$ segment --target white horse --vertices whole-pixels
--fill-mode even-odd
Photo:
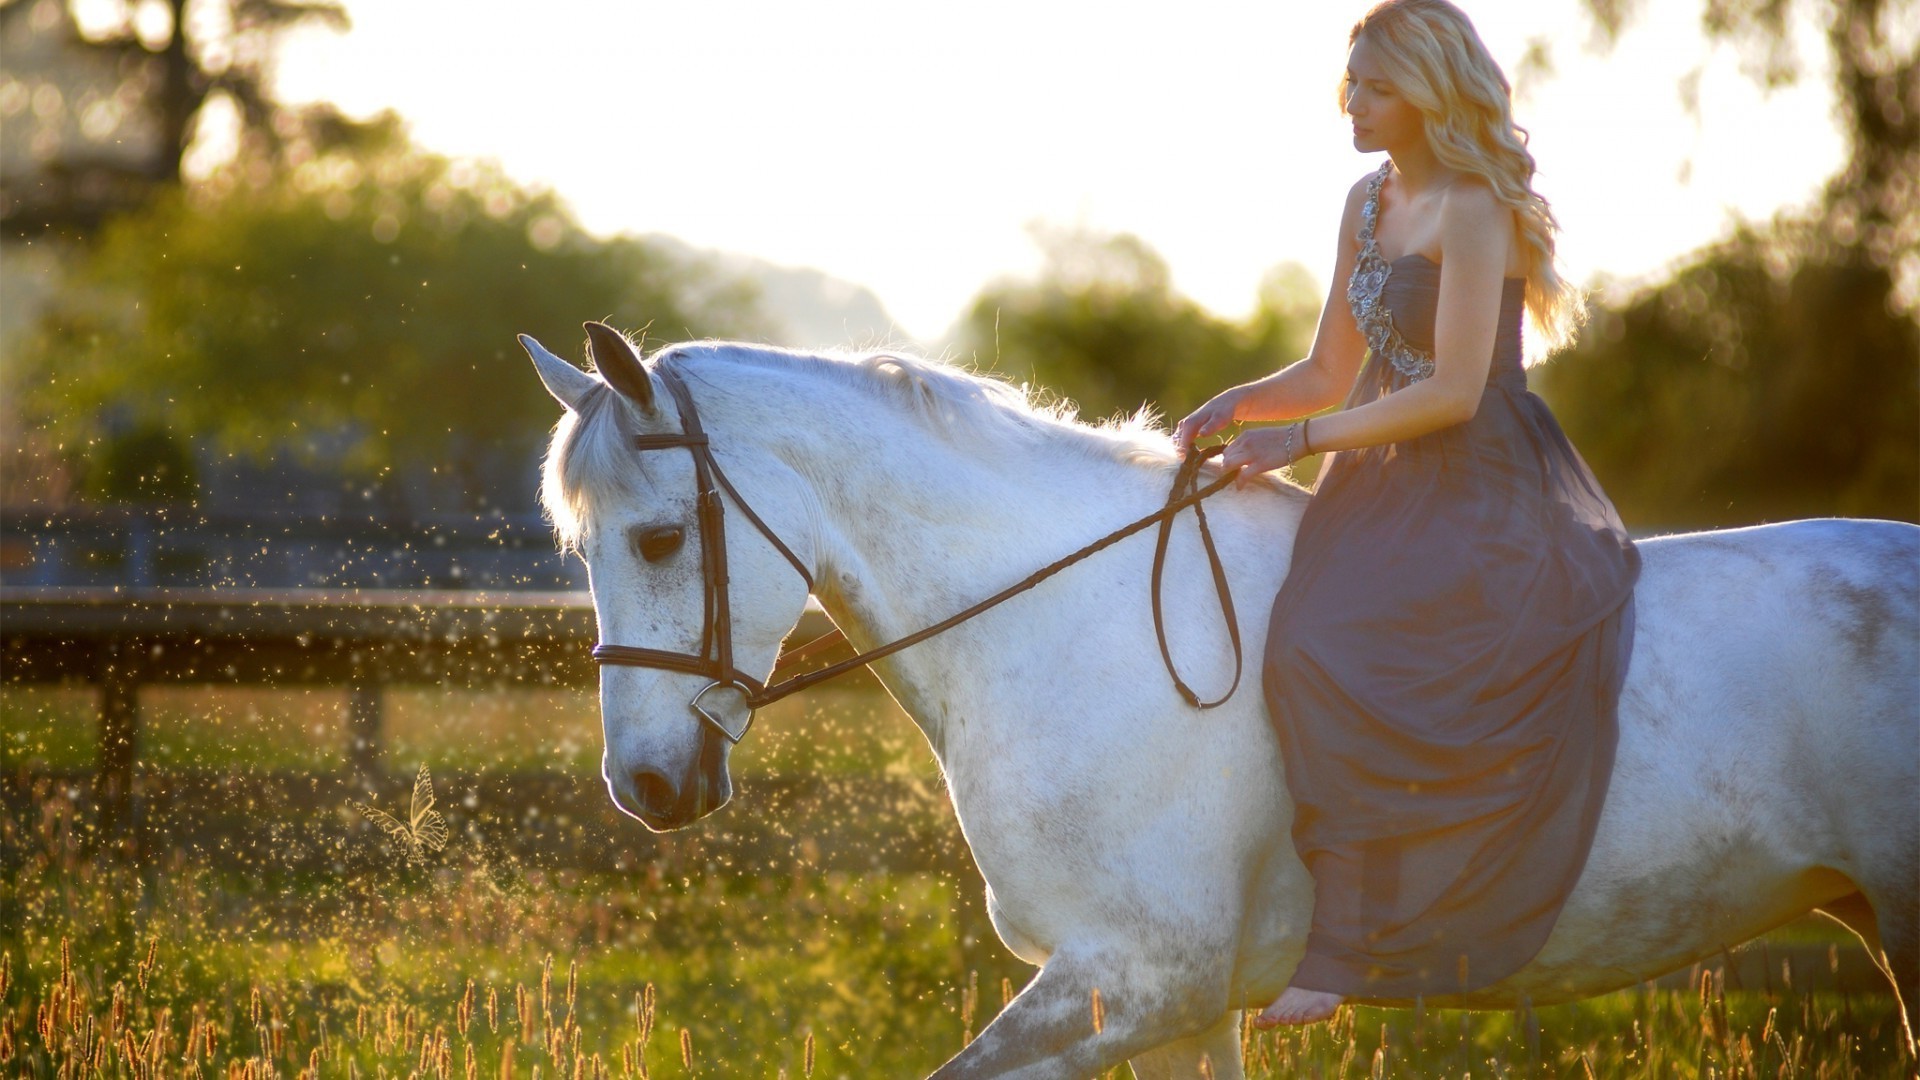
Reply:
[[[1255,670],[1227,705],[1204,713],[1182,702],[1162,667],[1147,606],[1151,536],[1133,537],[977,618],[874,665],[938,755],[1000,939],[1040,974],[938,1077],[1087,1077],[1127,1061],[1139,1077],[1241,1076],[1239,1011],[1274,999],[1302,955],[1314,896],[1290,838],[1291,804]],[[1477,1009],[1563,1002],[1616,990],[1713,956],[1817,907],[1856,931],[1899,992],[1911,1047],[1920,962],[1920,528],[1894,522],[1823,519],[1646,540],[1614,774],[1586,867],[1538,957],[1499,984],[1426,1004]],[[643,363],[619,337],[595,335],[596,378],[524,339],[547,389],[567,409],[548,450],[543,496],[563,541],[586,558],[602,642],[697,653],[706,598],[689,452],[636,452],[632,435],[680,432],[679,412],[659,373],[679,374],[737,491],[811,572],[820,604],[860,649],[891,640],[946,617],[1164,502],[1176,459],[1170,439],[1144,423],[1098,429],[1031,405],[1022,391],[936,362],[894,355],[819,356],[746,345],[699,343],[667,347]],[[727,801],[726,741],[688,707],[706,676],[610,665],[601,676],[605,776],[615,803],[656,830],[683,826]],[[1207,503],[1255,665],[1308,494],[1271,477]],[[800,574],[728,499],[725,547],[734,586],[734,664],[764,679],[809,595]],[[1165,585],[1174,658],[1198,694],[1216,696],[1232,678],[1230,652],[1190,513],[1176,527]]]

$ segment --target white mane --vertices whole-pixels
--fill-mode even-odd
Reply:
[[[921,421],[931,433],[982,453],[1039,447],[1168,472],[1177,462],[1174,446],[1151,406],[1094,425],[1080,421],[1072,401],[1046,401],[1035,387],[901,352],[806,353],[764,346],[703,342],[665,347],[647,360],[650,367],[668,366],[697,385],[728,364],[801,371],[873,395],[882,406],[902,410]],[[639,431],[639,419],[630,405],[603,384],[591,391],[556,425],[544,463],[541,501],[565,550],[578,549],[591,505],[634,495],[627,436]]]

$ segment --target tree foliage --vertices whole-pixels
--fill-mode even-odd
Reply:
[[[1920,516],[1920,198],[1920,59],[1912,38],[1920,23],[1913,3],[1900,0],[1839,0],[1819,6],[1832,62],[1837,118],[1848,135],[1848,158],[1815,205],[1749,227],[1686,258],[1671,276],[1599,311],[1579,345],[1544,371],[1542,390],[1630,523],[1648,526],[1729,524],[1814,515],[1852,515],[1914,520]],[[1704,0],[1703,23],[1710,39],[1739,47],[1751,75],[1773,86],[1799,77],[1789,30],[1802,7],[1793,0]],[[1601,30],[1618,36],[1638,8],[1637,0],[1586,0]]]
[[[1106,416],[1156,404],[1163,414],[1178,416],[1226,386],[1268,373],[1305,352],[1320,303],[1309,275],[1298,266],[1283,266],[1267,276],[1257,311],[1243,324],[1218,318],[1174,290],[1165,261],[1136,236],[1035,229],[1045,260],[1038,280],[1000,282],[981,292],[962,323],[960,346],[974,363],[1059,390],[1075,401],[1086,416]]]
[[[1794,240],[1812,227],[1746,229],[1695,256],[1668,280],[1594,316],[1579,344],[1543,369],[1538,382],[1574,443],[1594,467],[1628,523],[1633,527],[1703,526],[1834,515],[1914,520],[1920,509],[1920,386],[1915,383],[1920,327],[1888,306],[1889,272],[1870,263],[1809,258]]]
[[[79,453],[115,431],[169,429],[264,455],[287,448],[376,470],[407,460],[452,462],[483,446],[530,445],[554,421],[555,407],[530,377],[513,335],[528,331],[556,344],[579,339],[583,315],[679,335],[754,333],[750,296],[629,239],[597,240],[584,233],[552,195],[524,190],[489,166],[452,161],[416,150],[391,118],[370,128],[349,128],[332,141],[289,147],[285,167],[242,159],[209,182],[161,195],[148,208],[114,219],[99,235],[30,346],[21,393],[35,416]]]

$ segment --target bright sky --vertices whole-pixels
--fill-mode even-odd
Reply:
[[[937,340],[988,281],[1033,272],[1040,259],[1026,227],[1034,221],[1136,233],[1169,260],[1177,288],[1226,316],[1249,312],[1265,270],[1293,260],[1328,278],[1343,191],[1381,159],[1357,154],[1333,97],[1349,27],[1367,3],[1190,0],[1180,5],[1099,5],[1041,0],[906,2],[899,0],[644,0],[633,2],[466,0],[458,5],[347,0],[354,28],[344,35],[305,33],[284,52],[279,87],[287,100],[331,99],[356,116],[394,107],[424,146],[449,155],[495,158],[518,180],[555,189],[594,232],[667,232],[690,243],[818,269],[874,289],[908,337]],[[1709,50],[1697,30],[1699,1],[1646,3],[1635,27],[1609,54],[1597,52],[1578,0],[1466,0],[1483,38],[1512,78],[1531,39],[1547,40],[1556,72],[1524,89],[1517,119],[1532,131],[1539,187],[1563,222],[1562,254],[1576,281],[1643,277],[1721,233],[1735,214],[1759,218],[1809,199],[1842,159],[1816,27],[1802,27],[1802,82],[1767,96],[1741,74],[1732,49]],[[1697,120],[1680,105],[1679,80],[1703,64]]]

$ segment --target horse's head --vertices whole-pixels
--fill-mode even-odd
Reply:
[[[781,641],[803,611],[808,585],[771,541],[711,498],[704,513],[697,492],[714,488],[706,443],[683,437],[699,425],[683,383],[641,361],[623,336],[599,323],[588,323],[589,353],[600,379],[557,357],[526,336],[521,337],[546,388],[567,410],[554,433],[545,464],[542,499],[564,546],[582,555],[588,567],[600,638],[603,771],[615,805],[656,831],[683,827],[724,805],[732,797],[727,755],[752,714],[737,675],[761,680],[772,668]],[[772,491],[757,509],[770,527],[797,520],[792,491]],[[751,461],[751,431],[709,432],[734,462]]]

